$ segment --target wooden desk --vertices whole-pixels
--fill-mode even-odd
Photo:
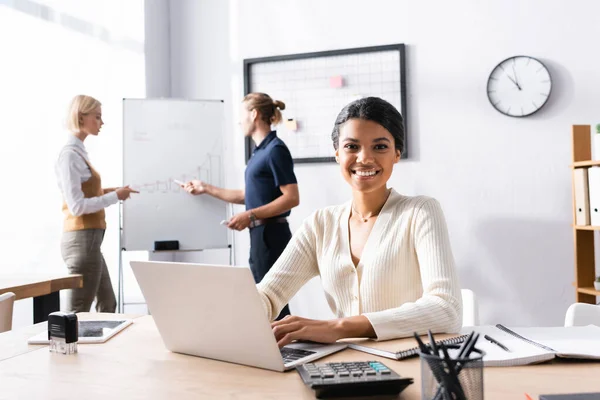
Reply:
[[[49,353],[46,346],[40,346],[0,362],[1,398],[42,398],[46,399],[83,398],[87,400],[112,398],[147,399],[314,399],[314,392],[306,388],[295,371],[281,373],[173,353],[166,350],[151,317],[145,316],[139,318],[129,327],[105,344],[80,345],[78,355],[68,356]],[[535,400],[540,393],[559,393],[600,391],[600,363],[586,362],[561,362],[542,365],[504,368],[486,368],[484,382],[486,400],[524,399],[523,393],[527,391]],[[420,400],[420,373],[418,360],[394,361],[351,350],[344,350],[321,361],[380,360],[400,374],[415,378],[415,383],[403,391],[399,399]],[[0,335],[0,339],[25,341],[29,336],[18,330]]]
[[[47,316],[52,312],[60,310],[60,300],[59,291],[64,289],[79,288],[83,287],[83,279],[82,275],[76,274],[71,275],[65,274],[14,274],[9,275],[0,275],[0,294],[7,292],[14,292],[17,300],[33,297],[33,314],[34,323],[42,322],[47,320]]]

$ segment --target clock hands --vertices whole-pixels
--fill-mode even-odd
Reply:
[[[516,86],[519,90],[522,90],[520,86],[516,80],[511,77],[507,72],[506,75]],[[515,77],[516,79],[516,75],[515,73]]]
[[[518,82],[518,79],[515,68],[516,61],[514,59],[513,62],[512,67],[513,71],[513,75],[514,73],[515,80],[513,81],[520,91],[521,90],[522,90]]]
[[[507,70],[501,65],[498,66],[515,85],[520,91],[522,90],[516,79],[516,73],[514,69],[514,62],[513,65],[513,71],[515,78],[514,80],[509,74]]]

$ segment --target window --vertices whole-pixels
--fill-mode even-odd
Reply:
[[[66,0],[15,0],[0,3],[0,175],[2,187],[2,206],[0,210],[0,273],[31,272],[66,272],[60,252],[60,239],[62,227],[61,198],[54,173],[54,164],[67,135],[64,125],[68,104],[75,94],[87,94],[95,97],[103,103],[104,126],[99,137],[85,140],[92,163],[101,172],[104,187],[121,185],[122,119],[122,99],[126,97],[145,97],[144,44],[144,1]],[[106,210],[108,227],[104,243],[104,254],[116,289],[118,258],[118,207],[112,206]]]

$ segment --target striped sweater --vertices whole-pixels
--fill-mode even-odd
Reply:
[[[430,329],[434,332],[458,332],[462,323],[462,307],[460,289],[444,216],[438,201],[424,196],[410,197],[401,195],[393,190],[381,211],[364,246],[359,264],[355,267],[352,260],[349,241],[349,222],[351,202],[318,210],[306,219],[294,235],[282,255],[257,287],[270,321],[274,319],[298,290],[313,277],[320,276],[324,291],[331,310],[338,318],[363,315],[370,321],[379,341],[408,336],[415,331],[424,332]]]

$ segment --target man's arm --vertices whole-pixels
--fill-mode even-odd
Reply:
[[[299,205],[299,192],[297,184],[287,184],[279,187],[283,195],[265,205],[249,210],[255,215],[257,219],[264,219],[274,217],[286,212]]]
[[[206,185],[207,187],[206,193],[214,197],[226,202],[236,204],[245,204],[245,190],[227,189],[221,188],[214,186],[210,185]]]
[[[181,186],[189,193],[195,195],[207,194],[226,202],[236,204],[245,204],[245,190],[226,189],[217,187],[198,180],[192,180]]]
[[[242,230],[247,228],[250,224],[250,214],[253,212],[257,219],[263,219],[276,216],[288,211],[299,204],[299,198],[298,185],[296,184],[281,185],[280,188],[282,195],[273,201],[265,205],[236,214],[229,220],[228,227],[237,230]]]

